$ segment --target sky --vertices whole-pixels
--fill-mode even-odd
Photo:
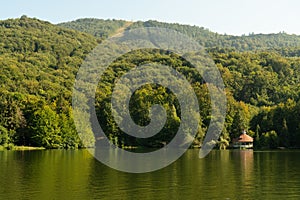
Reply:
[[[49,0],[45,1],[41,0],[8,0],[1,3],[0,14],[0,19],[17,18],[26,15],[29,17],[34,17],[55,23],[70,21],[81,18],[91,17],[105,19],[121,19],[133,21],[143,20],[143,21],[151,19],[166,22],[174,22],[184,24],[195,25],[207,28],[212,31],[224,34],[239,35],[252,33],[277,33],[283,31],[292,34],[296,34],[300,35],[300,0],[202,0],[109,0],[105,1],[99,0]]]

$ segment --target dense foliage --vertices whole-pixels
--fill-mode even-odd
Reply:
[[[215,141],[220,148],[227,148],[233,138],[238,136],[244,128],[255,140],[256,148],[300,147],[300,89],[300,61],[299,57],[300,37],[283,33],[267,35],[231,36],[213,33],[203,28],[192,26],[162,23],[154,21],[130,23],[120,20],[110,20],[82,19],[57,26],[37,19],[31,19],[23,16],[19,19],[11,19],[0,22],[0,94],[0,145],[10,148],[14,145],[21,145],[42,146],[48,148],[77,148],[83,146],[76,131],[72,117],[71,100],[72,88],[76,73],[86,55],[103,39],[121,30],[144,26],[156,26],[174,29],[189,35],[205,46],[222,74],[226,88],[228,103],[225,125],[219,141]],[[193,67],[181,57],[162,51],[147,50],[132,52],[115,61],[105,73],[99,85],[96,95],[96,110],[99,121],[108,137],[118,146],[137,146],[158,147],[166,144],[172,139],[177,130],[181,120],[178,102],[175,96],[168,89],[158,85],[145,85],[135,92],[130,102],[130,111],[134,121],[138,124],[146,126],[149,122],[149,106],[159,103],[166,109],[168,116],[167,122],[162,131],[155,136],[147,139],[138,139],[124,134],[117,126],[112,116],[110,104],[110,100],[115,80],[129,70],[137,65],[146,63],[155,62],[171,66],[185,76],[191,83],[198,98],[201,118],[198,131],[193,144],[200,147],[210,120],[210,102],[209,95],[205,82]],[[88,138],[92,147],[94,142],[93,138]]]

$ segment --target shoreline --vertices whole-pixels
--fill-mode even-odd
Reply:
[[[25,146],[1,146],[0,144],[0,151],[22,151],[41,150],[51,150],[44,147]],[[264,148],[252,148],[251,150],[256,151],[261,151],[278,150],[282,151],[295,150],[300,150],[300,148],[298,147],[290,147],[288,148],[284,147],[279,147],[274,149]],[[138,146],[125,146],[121,148],[125,150],[139,150],[148,149],[152,149],[154,148],[149,148]],[[227,148],[224,150],[249,150],[251,149],[241,149]],[[188,149],[201,149],[201,147],[195,146],[191,147]],[[75,150],[71,148],[72,149],[61,148],[65,150]],[[88,149],[86,148],[75,148],[78,149]],[[219,150],[221,149],[215,148],[213,149],[215,150]]]
[[[0,151],[24,151],[39,150],[45,150],[47,149],[43,147],[39,147],[25,146],[15,146],[11,147],[8,149],[7,147],[1,146],[0,147]]]

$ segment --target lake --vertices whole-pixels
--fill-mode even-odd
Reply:
[[[300,151],[254,151],[248,150],[242,151],[236,150],[212,151],[206,158],[198,159],[199,150],[189,150],[177,161],[165,168],[154,172],[142,174],[131,174],[116,171],[100,163],[91,156],[87,150],[43,150],[41,151],[0,151],[0,199],[117,199],[173,199],[193,199],[276,199],[300,199]]]

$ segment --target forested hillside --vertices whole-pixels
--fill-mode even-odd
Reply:
[[[89,18],[85,18],[83,19],[79,19],[75,21],[62,23],[58,25],[60,26],[88,33],[99,38],[106,38],[109,36],[113,35],[115,32],[126,24],[126,21],[122,20],[108,20]]]
[[[203,27],[184,25],[176,23],[165,23],[151,20],[144,22],[140,21],[132,23],[127,29],[137,28],[142,27],[158,27],[172,29],[180,32],[189,36],[199,42],[203,46],[208,48],[212,48],[216,47],[234,49],[238,51],[242,51],[265,50],[269,49],[273,50],[277,50],[286,54],[294,55],[296,50],[297,55],[299,55],[298,47],[300,46],[300,36],[294,35],[290,35],[283,32],[275,34],[256,34],[252,33],[248,35],[239,36],[225,35],[215,33]],[[106,37],[111,35],[119,28],[125,25],[126,22],[122,20],[112,20],[92,19],[86,18],[84,19],[79,19],[75,21],[63,23],[59,24],[59,26],[70,28],[88,33],[101,38]],[[288,50],[283,48],[288,47]]]
[[[0,74],[0,131],[0,145],[6,145],[11,144],[24,145],[43,146],[49,148],[74,147],[80,146],[80,142],[75,130],[72,120],[70,117],[71,109],[70,105],[72,92],[71,90],[76,73],[86,54],[90,52],[97,44],[96,39],[90,35],[72,30],[59,27],[37,19],[31,19],[24,16],[19,19],[11,19],[0,22],[0,65],[1,69]]]
[[[119,20],[82,19],[57,25],[24,16],[19,19],[12,19],[0,21],[0,99],[0,145],[11,148],[15,145],[42,146],[48,148],[75,148],[82,147],[73,122],[71,104],[72,88],[76,74],[86,55],[103,39],[123,29],[147,26],[158,26],[177,30],[190,36],[206,47],[222,74],[226,88],[228,103],[228,109],[224,129],[219,141],[215,141],[220,148],[226,148],[232,139],[238,136],[244,129],[255,138],[255,144],[256,148],[300,147],[300,60],[299,56],[300,42],[300,37],[283,33],[266,35],[232,36],[216,34],[199,27],[175,24],[160,23],[155,21],[141,22],[130,24],[125,21]],[[205,132],[210,121],[210,110],[209,95],[206,86],[198,72],[179,56],[168,52],[151,50],[142,50],[130,53],[115,61],[107,71],[101,82],[96,94],[96,108],[98,119],[107,135],[116,145],[124,147],[129,146],[157,147],[166,143],[172,139],[180,123],[180,116],[178,103],[174,95],[167,89],[158,85],[147,85],[136,91],[131,102],[132,116],[136,123],[143,125],[149,124],[148,108],[155,103],[162,104],[168,113],[168,120],[162,132],[154,137],[144,140],[127,136],[117,127],[111,114],[110,99],[115,79],[140,63],[156,62],[169,65],[185,75],[192,85],[198,97],[201,117],[199,129],[193,145],[201,146]],[[95,141],[90,137],[91,146]]]

